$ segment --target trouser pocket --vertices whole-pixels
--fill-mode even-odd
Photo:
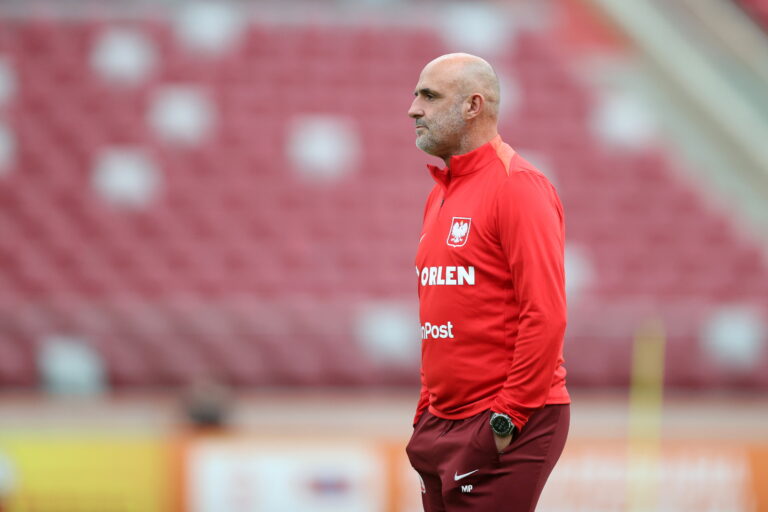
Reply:
[[[460,449],[463,453],[463,457],[467,463],[483,466],[487,465],[498,460],[498,453],[496,449],[495,440],[490,425],[490,411],[485,411],[467,420],[469,424],[466,429],[462,429],[462,439],[460,439]]]
[[[427,467],[430,452],[432,448],[427,441],[425,433],[425,425],[430,418],[425,417],[429,414],[426,410],[419,419],[415,426],[410,439],[406,446],[406,454],[412,466],[416,469]]]

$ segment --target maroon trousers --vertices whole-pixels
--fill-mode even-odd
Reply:
[[[422,479],[422,499],[425,512],[530,512],[534,511],[544,485],[563,450],[569,429],[570,405],[548,405],[532,414],[528,422],[504,451],[498,452],[489,423],[491,412],[487,411],[463,420],[445,420],[426,412],[420,417],[406,450],[411,463]]]

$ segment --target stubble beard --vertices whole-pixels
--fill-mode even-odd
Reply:
[[[463,134],[466,123],[461,114],[461,102],[457,102],[453,107],[429,121],[427,127],[416,139],[416,146],[427,154],[444,158],[455,153]]]

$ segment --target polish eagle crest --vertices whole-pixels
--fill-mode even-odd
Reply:
[[[468,237],[471,225],[471,218],[457,217],[453,217],[447,241],[447,245],[454,247],[460,247],[465,245]]]

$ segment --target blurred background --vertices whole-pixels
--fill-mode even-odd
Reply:
[[[1,0],[0,5],[0,511],[37,512],[369,512],[420,511],[419,483],[403,454],[418,393],[419,344],[414,258],[424,202],[432,184],[406,114],[421,67],[436,56],[452,51],[476,52],[494,64],[502,80],[502,137],[554,182],[566,210],[569,319],[564,352],[574,401],[571,440],[542,497],[539,511],[664,511],[755,512],[768,510],[768,2],[764,0],[559,0],[444,2],[424,0],[297,1]]]

